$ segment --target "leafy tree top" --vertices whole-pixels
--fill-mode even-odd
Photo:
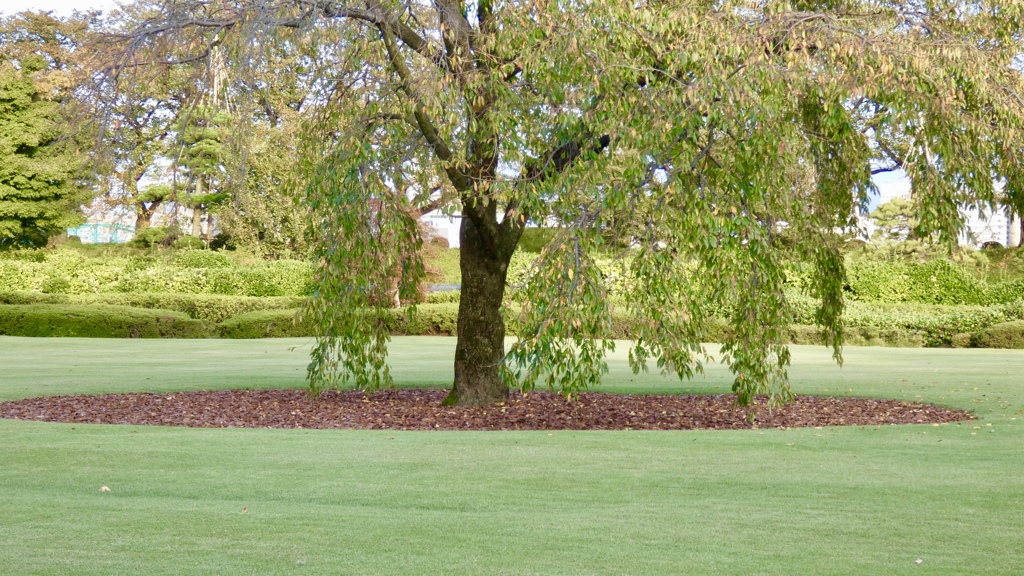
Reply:
[[[47,99],[33,79],[33,73],[39,71],[44,62],[30,55],[22,59],[20,69],[10,62],[0,62],[0,248],[22,245],[44,245],[50,235],[78,221],[78,205],[87,194],[77,180],[83,157],[61,140],[64,135],[60,128],[61,109],[58,103]]]
[[[597,383],[609,348],[610,307],[592,260],[610,231],[636,247],[629,255],[633,278],[626,305],[639,320],[630,359],[638,370],[649,360],[683,377],[699,372],[706,357],[700,343],[712,314],[728,314],[734,329],[724,349],[741,403],[762,392],[786,396],[787,348],[782,344],[788,316],[782,259],[794,255],[812,262],[817,272],[809,289],[821,302],[818,319],[840,355],[843,269],[837,236],[867,199],[872,171],[902,168],[912,179],[922,234],[936,233],[952,243],[963,224],[958,205],[994,202],[993,179],[1006,178],[1011,196],[1021,181],[1022,82],[1020,72],[1022,6],[1018,1],[653,1],[380,2],[189,2],[164,4],[163,19],[125,36],[130,46],[164,40],[180,60],[217,45],[240,58],[268,42],[255,30],[286,29],[280,41],[326,33],[311,68],[330,71],[330,88],[316,100],[324,112],[307,134],[312,149],[309,193],[323,263],[311,312],[324,330],[310,368],[315,388],[352,376],[361,387],[387,384],[383,325],[372,310],[396,268],[412,279],[419,269],[407,256],[420,240],[409,220],[409,206],[444,205],[461,210],[463,286],[453,399],[468,403],[501,399],[498,375],[527,388],[541,382],[568,393]],[[499,307],[509,260],[526,222],[560,222],[565,230],[546,248],[523,290],[523,310],[514,327],[520,340],[506,356]],[[783,227],[795,243],[778,242]]]

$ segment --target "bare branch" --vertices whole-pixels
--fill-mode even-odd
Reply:
[[[413,87],[412,73],[408,68],[388,27],[384,25],[378,25],[387,51],[390,63],[398,75],[404,92],[417,102],[413,113],[416,125],[423,136],[430,145],[439,159],[446,164],[445,171],[454,186],[461,191],[471,190],[473,186],[472,180],[465,174],[456,169],[451,163],[453,156],[451,149],[438,132]]]

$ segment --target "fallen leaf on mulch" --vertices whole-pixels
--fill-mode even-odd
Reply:
[[[369,394],[358,391],[330,391],[313,400],[302,390],[241,390],[41,397],[0,403],[0,418],[58,422],[204,427],[385,429],[406,430],[659,430],[778,428],[943,423],[974,419],[971,413],[923,404],[881,399],[799,396],[791,404],[769,410],[762,399],[754,408],[756,417],[751,423],[746,409],[736,406],[734,395],[628,395],[588,392],[571,401],[557,394],[536,391],[525,396],[515,391],[504,404],[480,407],[448,407],[440,405],[447,391],[395,389]]]

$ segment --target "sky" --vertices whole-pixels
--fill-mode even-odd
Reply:
[[[0,10],[5,16],[29,9],[46,11],[52,10],[59,14],[67,15],[76,10],[96,9],[106,11],[116,8],[115,0],[3,0],[0,4]],[[875,176],[874,181],[880,192],[880,197],[873,200],[870,206],[871,210],[881,202],[889,201],[896,196],[907,195],[909,191],[909,182],[899,173],[891,173]]]

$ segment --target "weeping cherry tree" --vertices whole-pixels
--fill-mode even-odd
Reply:
[[[710,359],[702,346],[713,317],[724,316],[732,326],[720,354],[735,375],[734,390],[741,405],[761,394],[788,399],[786,329],[792,315],[784,290],[786,259],[805,260],[814,271],[808,290],[818,303],[816,319],[841,362],[844,267],[839,247],[872,193],[871,173],[899,168],[909,174],[921,235],[935,233],[951,244],[962,227],[961,205],[995,205],[999,181],[1007,194],[1020,190],[1024,104],[1020,69],[1022,6],[1017,0],[823,0],[791,1],[367,0],[360,2],[313,0],[167,0],[160,17],[123,36],[127,53],[146,43],[164,42],[180,60],[198,59],[216,43],[238,60],[259,57],[252,46],[311,37],[320,49],[296,74],[324,69],[316,119],[306,131],[308,196],[319,263],[309,313],[320,330],[308,373],[313,392],[351,380],[366,390],[390,385],[382,295],[399,275],[399,293],[411,293],[424,271],[416,251],[422,239],[414,216],[432,208],[461,213],[461,292],[454,383],[446,403],[470,405],[502,402],[511,388],[545,386],[569,395],[598,384],[610,349],[612,308],[593,255],[623,245],[630,272],[624,305],[636,322],[629,358],[635,371],[651,364],[684,378],[698,374]],[[516,292],[522,308],[507,308],[508,266],[525,226],[554,224],[561,228]],[[512,315],[516,342],[506,351],[506,319]]]

